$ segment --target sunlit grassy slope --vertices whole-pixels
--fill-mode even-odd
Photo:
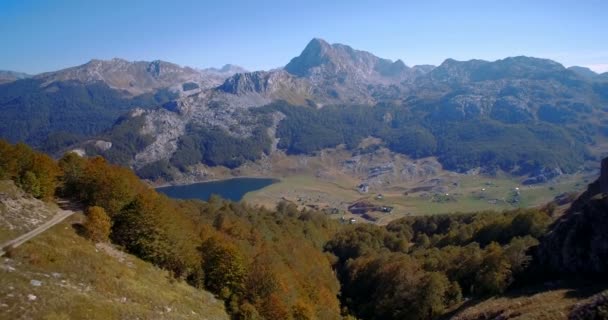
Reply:
[[[106,244],[96,245],[78,235],[71,224],[84,218],[81,214],[76,214],[29,242],[14,250],[9,258],[0,258],[0,319],[211,319],[228,319],[222,301],[216,300],[211,294],[194,288],[183,282],[174,280],[168,273]]]

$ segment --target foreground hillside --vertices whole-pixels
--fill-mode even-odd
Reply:
[[[83,158],[73,153],[66,154],[58,162],[25,146],[0,142],[0,173],[3,179],[9,179],[29,196],[49,203],[58,195],[83,203],[87,217],[77,216],[82,225],[74,227],[67,221],[23,247],[7,249],[10,257],[2,262],[11,284],[2,290],[20,290],[6,295],[17,300],[2,305],[14,315],[23,303],[41,301],[50,286],[68,286],[68,291],[48,300],[61,305],[63,298],[78,300],[80,294],[89,292],[100,301],[135,302],[125,317],[148,316],[162,318],[168,313],[199,312],[214,301],[204,290],[209,291],[222,301],[232,319],[395,319],[419,320],[453,316],[462,319],[502,319],[519,316],[525,319],[589,319],[604,312],[608,301],[604,295],[591,296],[606,289],[605,278],[606,236],[604,230],[608,173],[608,160],[604,161],[600,178],[561,216],[557,217],[552,204],[539,208],[407,217],[393,221],[385,226],[339,223],[314,210],[300,209],[293,203],[282,202],[272,210],[212,197],[208,202],[172,200],[157,193],[141,181],[128,169],[109,164],[102,158]],[[125,311],[118,306],[98,311],[105,317],[122,316]],[[148,293],[148,279],[156,279],[155,286],[169,285],[169,291],[150,286],[155,293]],[[97,305],[74,313],[96,311]],[[190,298],[203,302],[197,310]],[[60,311],[72,317],[71,309],[65,308]],[[116,250],[115,245],[131,255]],[[539,308],[527,308],[533,303]]]
[[[336,231],[338,224],[315,212],[299,211],[289,206],[281,206],[273,211],[213,198],[208,203],[193,201],[174,201],[159,194],[138,179],[130,170],[109,164],[102,158],[82,158],[72,153],[66,155],[57,162],[20,144],[10,145],[0,141],[0,175],[5,179],[10,179],[30,196],[50,202],[56,194],[84,204],[87,217],[82,235],[97,242],[111,242],[140,259],[167,271],[163,275],[195,290],[207,290],[223,300],[227,311],[233,318],[248,319],[341,319],[338,296],[339,284],[331,268],[332,256],[322,252],[322,246]],[[115,277],[121,274],[96,266],[92,273],[94,279],[102,276]],[[114,283],[120,287],[127,278],[101,279],[93,285],[101,287]],[[52,267],[52,262],[59,259],[40,252],[43,269]],[[66,255],[80,263],[89,263],[85,254],[81,262],[77,251],[75,255]],[[81,239],[83,246],[82,250],[95,250],[91,243]],[[18,258],[24,248],[7,249]],[[189,300],[176,295],[172,300],[187,304]]]
[[[606,227],[608,219],[608,157],[602,161],[600,177],[588,186],[587,190],[572,204],[568,210],[549,227],[549,231],[540,240],[539,246],[532,249],[532,260],[525,277],[527,281],[536,281],[537,285],[530,288],[514,290],[507,295],[484,300],[472,301],[455,312],[454,319],[465,320],[496,319],[566,319],[579,320],[608,318],[608,294],[606,281],[608,249],[608,238],[606,234]]]
[[[0,318],[7,319],[187,319],[203,319],[216,320],[229,319],[222,301],[215,298],[209,293],[194,288],[182,281],[175,281],[171,274],[107,244],[91,242],[77,233],[77,224],[85,218],[79,213],[14,250],[0,261]]]

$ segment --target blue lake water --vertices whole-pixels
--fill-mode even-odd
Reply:
[[[217,181],[198,183],[187,185],[163,187],[155,189],[159,192],[163,193],[172,198],[181,199],[198,199],[207,201],[212,194],[216,194],[225,199],[236,201],[240,201],[247,192],[258,190],[278,181],[274,179],[264,178],[236,178]]]

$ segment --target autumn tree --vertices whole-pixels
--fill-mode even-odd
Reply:
[[[82,197],[84,178],[84,171],[87,160],[81,157],[77,154],[73,152],[68,152],[57,162],[63,173],[61,180],[62,183],[61,194],[66,197],[73,197],[78,198]]]
[[[104,208],[110,217],[114,216],[124,207],[132,201],[138,194],[143,192],[147,189],[143,183],[128,169],[108,164],[102,157],[94,157],[96,158],[88,159],[82,176],[83,180],[81,185],[83,201],[90,205],[100,206]]]
[[[502,293],[506,288],[510,282],[511,278],[511,273],[509,261],[505,255],[501,246],[494,242],[485,248],[485,251],[481,268],[477,274],[475,283],[474,292],[480,294],[495,294]]]
[[[32,167],[25,173],[29,172],[33,173],[37,181],[39,188],[39,193],[34,197],[45,199],[51,199],[54,195],[58,185],[59,177],[61,173],[59,166],[48,156],[44,154],[36,153],[33,158]]]
[[[111,229],[112,223],[110,217],[106,214],[104,209],[100,207],[94,206],[88,208],[86,213],[87,219],[84,225],[87,237],[94,241],[99,242],[104,242],[108,241]]]
[[[245,261],[237,247],[216,237],[212,237],[203,242],[200,249],[203,259],[203,267],[205,274],[205,284],[208,289],[217,294],[220,294],[223,298],[227,298],[234,294],[238,296],[242,295],[246,273]]]
[[[21,143],[12,145],[0,140],[0,177],[11,179],[26,192],[37,198],[48,200],[52,198],[58,185],[58,178],[61,173],[60,169],[54,161],[48,156],[44,154],[36,152],[26,145]]]

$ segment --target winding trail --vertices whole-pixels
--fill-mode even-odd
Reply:
[[[6,253],[3,249],[9,247],[15,248],[28,241],[52,227],[57,224],[61,222],[68,217],[75,213],[74,211],[70,210],[66,210],[60,209],[56,215],[36,228],[14,239],[5,242],[0,245],[0,256],[2,256]]]

